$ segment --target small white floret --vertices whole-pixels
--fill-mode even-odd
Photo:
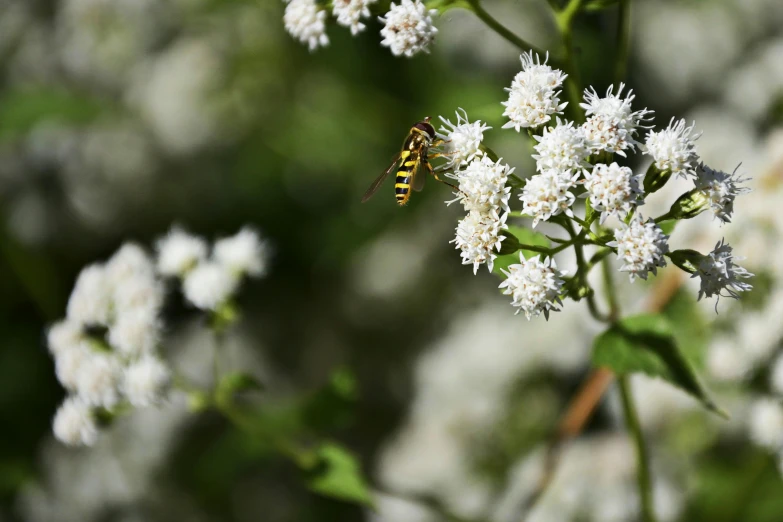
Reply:
[[[749,417],[749,430],[751,439],[758,445],[774,451],[779,451],[783,450],[783,409],[779,400],[770,398],[764,398],[756,400],[751,406]]]
[[[499,218],[496,213],[484,214],[476,211],[472,211],[458,223],[455,239],[450,242],[455,243],[455,247],[461,251],[462,263],[466,265],[473,265],[474,274],[477,273],[478,267],[482,264],[486,264],[491,273],[494,263],[504,238],[502,231],[507,228],[506,221],[508,213]]]
[[[600,222],[603,223],[608,216],[613,215],[621,219],[625,217],[631,209],[640,204],[639,197],[643,195],[642,182],[642,174],[634,174],[629,167],[622,167],[614,162],[610,165],[602,164],[596,164],[591,173],[586,171],[584,184],[591,204],[594,210],[601,212]]]
[[[268,246],[259,236],[257,232],[251,228],[245,227],[233,236],[218,240],[214,246],[214,259],[231,271],[239,275],[248,275],[257,277],[265,275],[268,263]]]
[[[53,431],[56,438],[67,445],[74,446],[92,446],[97,441],[98,433],[98,428],[90,406],[77,397],[68,397],[57,411],[53,421]]]
[[[637,276],[646,280],[649,272],[657,275],[657,268],[666,266],[666,261],[664,256],[669,250],[666,236],[654,221],[650,220],[643,222],[642,216],[638,212],[628,224],[621,223],[620,228],[616,229],[614,233],[615,241],[607,244],[617,248],[617,255],[623,264],[619,271],[628,272],[632,283]]]
[[[147,354],[126,368],[124,378],[124,392],[130,403],[137,407],[143,407],[160,404],[165,398],[171,381],[171,375],[168,366],[156,357]]]
[[[737,195],[749,192],[750,188],[739,185],[748,181],[748,178],[741,178],[736,174],[736,170],[731,174],[713,169],[701,163],[697,168],[695,184],[696,188],[706,195],[709,201],[710,207],[715,217],[723,223],[729,223],[734,209],[734,202]]]
[[[85,339],[84,331],[82,325],[76,322],[67,320],[63,320],[52,325],[47,332],[47,342],[50,353],[55,357],[66,352],[77,348]]]
[[[585,138],[589,148],[594,152],[605,151],[626,157],[625,149],[634,150],[639,143],[634,138],[640,128],[648,128],[644,123],[651,119],[652,111],[645,109],[633,111],[631,105],[635,97],[630,89],[623,99],[622,95],[625,85],[621,82],[616,94],[612,91],[615,87],[611,86],[607,89],[605,97],[601,98],[593,88],[585,90],[585,103],[580,104],[588,118],[583,127]]]
[[[695,141],[701,134],[693,133],[694,123],[687,127],[684,119],[675,121],[673,117],[667,128],[658,132],[650,131],[647,136],[645,146],[645,153],[653,157],[656,168],[662,172],[671,172],[674,176],[685,177],[695,177],[698,163],[698,156],[695,150]]]
[[[86,403],[92,406],[112,409],[120,401],[120,390],[122,367],[114,355],[107,353],[94,351],[83,360],[79,369],[75,390],[76,394]]]
[[[583,131],[580,127],[574,127],[572,122],[561,122],[558,117],[556,127],[545,127],[542,135],[533,137],[539,143],[534,146],[537,153],[532,156],[536,161],[537,172],[544,172],[548,170],[553,170],[563,173],[567,172],[572,173],[588,166],[586,159],[589,155],[589,151],[586,146]]]
[[[475,158],[462,169],[448,176],[458,180],[459,192],[454,193],[458,198],[452,201],[460,201],[468,212],[474,211],[486,214],[494,212],[498,215],[509,211],[508,201],[510,197],[511,188],[506,186],[506,182],[514,170],[506,164],[501,159],[496,162],[492,161],[488,156],[484,155]]]
[[[303,44],[307,44],[310,51],[316,50],[319,46],[324,47],[329,44],[329,40],[326,34],[326,21],[327,12],[318,6],[316,0],[291,0],[286,7],[283,19],[285,29],[290,35]]]
[[[208,251],[207,243],[202,238],[190,234],[177,227],[171,229],[166,236],[158,240],[156,244],[157,256],[157,266],[160,273],[165,276],[182,276],[195,266],[206,258]]]
[[[119,316],[109,329],[108,339],[111,346],[126,357],[133,357],[152,352],[156,349],[160,341],[161,333],[161,323],[158,315],[146,309],[128,310]]]
[[[722,240],[716,244],[713,251],[702,257],[696,272],[692,277],[699,277],[701,283],[698,298],[707,297],[717,296],[716,305],[716,311],[720,296],[737,299],[739,292],[747,291],[752,289],[752,285],[743,281],[754,275],[735,263],[732,247]]]
[[[563,109],[567,106],[567,102],[561,103],[559,97],[562,85],[567,75],[560,70],[551,68],[547,63],[548,55],[542,64],[539,56],[531,52],[521,55],[522,69],[515,77],[510,88],[505,88],[509,93],[509,100],[501,104],[505,106],[504,115],[510,119],[502,128],[513,128],[518,132],[523,128],[535,128],[550,121],[553,115],[562,113]]]
[[[579,174],[562,173],[554,170],[550,170],[532,176],[527,182],[520,197],[523,204],[522,213],[533,218],[533,227],[537,226],[541,219],[545,221],[556,215],[563,213],[570,217],[573,216],[572,206],[575,200],[575,196],[570,190],[576,186]]]
[[[338,24],[350,28],[352,35],[357,35],[366,28],[365,24],[360,21],[371,16],[369,6],[378,0],[333,0],[333,8],[332,13]]]
[[[104,266],[100,264],[93,264],[84,268],[79,275],[69,299],[66,314],[68,319],[86,325],[105,325],[109,323],[112,303],[112,294],[107,272]]]
[[[446,168],[457,168],[461,165],[470,161],[484,153],[479,149],[483,139],[484,131],[492,129],[478,119],[471,124],[465,111],[461,107],[456,113],[458,123],[454,124],[449,120],[439,116],[444,125],[436,135],[445,142],[441,149],[447,156]]]
[[[223,265],[212,261],[202,263],[188,273],[183,284],[183,292],[186,299],[195,306],[203,310],[214,310],[229,300],[238,289],[239,279]]]

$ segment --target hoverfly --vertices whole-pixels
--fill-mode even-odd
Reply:
[[[371,185],[362,198],[362,202],[369,200],[377,191],[389,174],[397,167],[395,189],[396,199],[399,206],[404,206],[409,200],[411,187],[416,191],[421,191],[427,175],[419,167],[425,168],[435,179],[456,189],[456,187],[440,178],[430,163],[431,159],[447,155],[443,153],[429,153],[430,147],[441,145],[444,141],[436,138],[435,128],[430,124],[431,117],[426,117],[425,119],[416,123],[410,130],[403,144],[402,149],[395,157],[390,165]]]

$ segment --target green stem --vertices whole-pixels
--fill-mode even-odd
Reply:
[[[486,153],[492,161],[496,162],[499,160],[499,156],[494,151],[494,150],[482,143],[479,147],[482,151]]]
[[[646,522],[655,522],[656,520],[653,508],[652,485],[649,467],[649,457],[636,410],[633,401],[627,375],[618,376],[618,382],[627,429],[634,441],[637,458],[637,481],[640,497],[642,520]]]
[[[610,322],[614,322],[618,320],[620,316],[620,310],[619,303],[614,283],[614,275],[609,260],[604,259],[602,262],[602,270],[604,289],[608,299],[610,308],[609,317]]]
[[[630,0],[619,0],[619,5],[617,27],[616,37],[617,45],[617,53],[615,59],[614,79],[616,83],[624,81],[626,77],[630,43]]]
[[[499,22],[486,11],[481,5],[479,0],[467,0],[471,10],[489,27],[502,37],[524,52],[532,51],[542,56],[544,53],[541,49],[527,42],[519,37]]]
[[[572,34],[573,22],[576,16],[581,9],[584,0],[570,0],[563,10],[556,14],[556,22],[561,34],[563,51],[565,57],[563,66],[568,76],[566,80],[566,90],[569,101],[570,111],[576,123],[580,123],[584,121],[584,112],[580,106],[582,98],[582,91],[580,73],[574,55]]]
[[[586,287],[588,286],[587,277],[588,265],[584,256],[583,243],[578,240],[573,226],[570,220],[565,219],[561,222],[571,238],[571,241],[574,247],[577,263],[577,272],[575,276],[577,283]],[[594,292],[588,291],[585,296],[591,315],[597,320],[601,322],[608,322],[610,317],[600,312],[595,301]],[[569,245],[565,244],[557,248],[563,248]]]

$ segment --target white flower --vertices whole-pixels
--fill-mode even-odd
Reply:
[[[89,405],[77,397],[69,397],[63,403],[58,410],[53,421],[53,431],[56,438],[67,445],[74,446],[91,446],[96,442],[98,434],[98,428],[93,414]]]
[[[118,361],[114,356],[107,353],[93,351],[82,362],[78,372],[75,392],[83,401],[92,406],[112,409],[120,400],[120,388],[122,369]]]
[[[220,264],[212,261],[207,261],[200,264],[188,273],[183,284],[183,292],[186,299],[195,306],[203,310],[214,310],[233,296],[238,287],[239,281],[237,277]]]
[[[458,123],[454,124],[440,115],[443,124],[437,136],[445,141],[443,148],[444,153],[448,154],[447,168],[456,168],[482,154],[480,147],[483,137],[484,131],[492,128],[478,120],[472,123],[469,122],[466,112],[460,108],[456,113]]]
[[[327,13],[317,5],[316,0],[291,0],[286,7],[283,19],[285,28],[288,33],[303,44],[307,44],[311,52],[321,46],[326,46],[330,43],[326,32],[326,26],[325,21]]]
[[[539,153],[532,156],[537,162],[537,171],[542,172],[549,170],[555,170],[561,172],[574,172],[588,165],[585,161],[590,152],[586,147],[584,135],[581,128],[573,126],[573,122],[562,123],[557,117],[557,127],[544,127],[543,136],[533,136],[539,142],[534,148]]]
[[[79,275],[69,299],[66,314],[68,319],[87,325],[106,325],[109,321],[112,301],[111,290],[105,267],[100,264],[93,264],[84,268]]]
[[[528,320],[543,313],[548,320],[550,311],[559,311],[555,304],[562,304],[559,295],[564,282],[563,278],[567,272],[558,270],[554,259],[546,257],[542,263],[538,255],[526,260],[520,251],[520,264],[513,264],[508,267],[508,271],[502,270],[507,279],[500,284],[498,288],[503,288],[503,294],[512,296],[512,305],[520,308],[516,313],[524,312]]]
[[[130,403],[137,407],[143,407],[160,404],[165,397],[170,384],[171,376],[168,366],[155,356],[145,355],[126,368],[124,378],[124,391]]]
[[[498,217],[496,213],[484,214],[473,211],[458,223],[455,239],[449,242],[456,244],[456,248],[461,250],[462,264],[468,265],[472,264],[476,275],[479,265],[486,263],[490,273],[497,255],[495,252],[500,250],[501,243],[505,238],[501,231],[507,227],[505,222],[508,214]]]
[[[456,193],[457,198],[468,212],[475,211],[485,214],[493,212],[498,215],[509,210],[508,202],[512,188],[506,186],[507,178],[515,170],[503,163],[501,159],[494,163],[487,155],[474,158],[464,169],[455,172],[451,177],[458,180],[460,192]]]
[[[121,314],[110,328],[108,336],[109,343],[122,354],[129,357],[133,357],[152,352],[157,348],[161,335],[161,324],[157,315],[148,310],[138,309]]]
[[[719,381],[737,381],[743,378],[748,374],[752,361],[734,341],[728,341],[722,340],[714,343],[710,348],[707,354],[706,366],[712,376]]]
[[[139,245],[132,243],[125,243],[110,259],[106,265],[107,275],[112,286],[116,287],[129,279],[139,276],[153,277],[154,272],[154,266],[151,260],[147,254]]]
[[[696,272],[692,277],[700,277],[701,284],[698,296],[699,301],[703,296],[709,298],[714,295],[718,296],[718,301],[721,296],[727,297],[738,298],[738,292],[747,291],[753,288],[751,284],[740,281],[754,276],[744,268],[734,263],[734,257],[732,253],[732,247],[721,240],[716,246],[712,252],[702,257]]]
[[[629,272],[631,282],[637,277],[647,280],[648,271],[657,274],[657,268],[667,266],[664,256],[669,250],[667,240],[668,238],[657,225],[651,219],[643,223],[642,216],[637,213],[629,224],[621,223],[620,227],[614,231],[615,241],[607,244],[617,248],[617,256],[623,263],[620,271]]]
[[[613,93],[613,86],[608,87],[605,98],[600,98],[594,89],[585,90],[585,103],[579,104],[584,108],[588,118],[583,127],[586,140],[591,151],[595,152],[603,150],[625,156],[624,150],[628,148],[633,150],[638,143],[634,138],[638,127],[646,127],[642,124],[649,119],[652,112],[646,109],[632,112],[631,103],[635,97],[632,90],[628,91],[625,98],[620,98],[625,85],[620,83],[617,94]]]
[[[533,176],[528,180],[520,197],[523,204],[522,213],[533,218],[533,228],[542,220],[546,221],[551,217],[563,213],[569,216],[574,216],[571,207],[575,199],[574,195],[570,191],[576,184],[579,174],[561,173],[552,169]]]
[[[658,132],[651,131],[647,134],[645,152],[652,157],[658,170],[664,172],[669,172],[680,177],[695,176],[698,158],[694,142],[701,134],[693,134],[694,124],[687,127],[684,119],[676,121],[672,118],[667,128]]]
[[[585,179],[584,184],[592,206],[597,211],[601,211],[601,224],[610,215],[614,215],[619,218],[623,218],[631,209],[638,205],[637,198],[643,194],[641,174],[635,175],[630,168],[620,166],[614,162],[610,165],[598,164],[593,168],[592,173],[585,171]]]
[[[55,373],[59,382],[67,389],[74,390],[77,388],[82,368],[92,355],[92,351],[86,340],[65,350],[59,353],[55,354]]]
[[[371,14],[369,9],[369,5],[374,3],[378,0],[334,0],[332,13],[335,17],[338,24],[350,28],[352,35],[357,35],[367,27],[360,21],[363,18],[368,18]]]
[[[755,401],[751,406],[749,416],[749,431],[751,439],[757,444],[771,450],[780,451],[783,447],[783,408],[778,400],[770,398],[762,398]]]
[[[779,395],[783,395],[783,355],[778,355],[775,361],[772,366],[772,369],[770,373],[770,384],[772,389]]]
[[[398,6],[392,1],[389,10],[384,17],[378,19],[385,24],[380,33],[382,37],[381,45],[389,47],[393,55],[410,57],[419,52],[429,53],[429,47],[438,31],[436,27],[434,27],[432,17],[437,15],[437,10],[427,10],[426,6],[419,0],[401,0]]]
[[[251,228],[245,227],[233,236],[218,240],[214,246],[214,259],[231,271],[240,275],[247,274],[253,276],[262,276],[266,272],[268,252],[267,245],[259,237],[258,233]]]
[[[157,255],[157,266],[160,273],[165,276],[182,276],[197,264],[206,258],[208,250],[207,243],[201,238],[190,234],[177,227],[171,229],[166,236],[158,240],[156,245]]]
[[[158,315],[162,307],[165,296],[163,284],[152,274],[146,275],[139,273],[123,281],[114,291],[114,309],[115,317],[134,312],[141,311],[152,316]]]
[[[509,117],[510,121],[503,125],[503,128],[513,128],[519,132],[521,128],[535,128],[551,120],[552,115],[562,113],[568,102],[560,103],[560,88],[567,75],[561,71],[550,67],[545,63],[548,59],[542,64],[539,56],[531,52],[521,55],[522,69],[515,77],[510,88],[505,89],[510,92],[508,101],[501,104],[506,107],[503,115]]]
[[[695,184],[696,188],[706,195],[709,200],[710,206],[714,214],[721,222],[726,223],[730,222],[734,207],[734,201],[737,195],[747,193],[751,189],[738,185],[749,180],[746,178],[741,178],[736,175],[736,170],[731,174],[721,171],[712,169],[702,163],[697,167]]]
[[[64,320],[52,325],[47,332],[47,342],[50,353],[55,357],[66,352],[77,348],[84,341],[85,337],[82,325],[73,321]]]

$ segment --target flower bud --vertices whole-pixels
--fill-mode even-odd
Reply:
[[[684,271],[691,274],[696,272],[701,261],[704,257],[702,254],[694,250],[688,249],[681,249],[671,252],[668,256],[673,263]]]
[[[645,194],[651,194],[661,189],[668,181],[671,177],[672,173],[671,170],[663,171],[656,168],[654,162],[646,172],[643,184]]]
[[[709,208],[710,201],[704,193],[695,188],[679,197],[671,207],[667,215],[674,219],[690,219],[697,216],[702,212]]]
[[[502,234],[505,238],[502,242],[498,255],[507,255],[515,253],[520,249],[520,243],[518,239],[512,233],[507,230],[503,230]]]

